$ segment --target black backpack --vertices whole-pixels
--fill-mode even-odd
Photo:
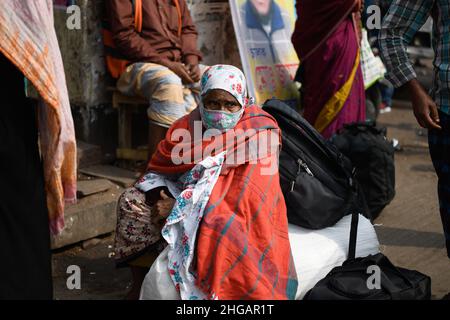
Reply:
[[[280,183],[287,207],[288,222],[308,229],[321,229],[332,226],[346,215],[355,210],[361,213],[368,214],[363,197],[353,177],[353,170],[351,162],[333,145],[325,140],[299,113],[279,100],[273,99],[264,102],[263,109],[274,117],[277,121],[282,133],[282,146],[279,163]]]
[[[395,150],[391,142],[386,139],[386,128],[378,128],[374,122],[357,123],[346,125],[331,140],[341,152],[345,154],[352,162],[356,169],[355,176],[359,183],[363,192],[373,220],[378,216],[385,206],[391,202],[395,195],[395,171],[394,154]]]
[[[331,270],[326,277],[321,280],[310,290],[305,295],[304,300],[429,300],[431,297],[431,278],[417,271],[396,267],[391,263],[387,257],[380,253],[362,258],[355,258],[357,230],[359,215],[353,213],[352,218],[348,259],[342,265]],[[376,275],[378,273],[378,283],[369,278]]]

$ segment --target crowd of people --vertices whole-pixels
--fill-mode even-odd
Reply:
[[[149,139],[148,143],[149,159],[147,168],[138,181],[120,196],[117,208],[117,226],[115,236],[115,256],[118,267],[130,267],[134,283],[127,297],[132,300],[142,298],[141,286],[155,260],[165,258],[171,267],[167,270],[179,299],[294,299],[298,283],[289,242],[287,212],[278,172],[278,157],[281,146],[280,129],[274,118],[254,103],[248,94],[246,77],[237,67],[219,63],[212,66],[202,66],[202,55],[197,46],[198,35],[185,0],[157,0],[145,1],[112,0],[105,2],[112,48],[128,63],[121,69],[110,60],[116,71],[117,89],[124,94],[148,99]],[[75,141],[62,63],[53,28],[51,1],[43,0],[19,2],[0,1],[0,65],[8,86],[0,88],[7,104],[0,114],[0,225],[1,255],[8,258],[0,266],[0,271],[9,275],[0,285],[0,298],[13,299],[29,298],[51,299],[52,295],[49,235],[61,231],[64,199],[73,202],[76,178]],[[387,68],[386,80],[377,82],[383,100],[376,107],[385,112],[391,107],[393,87],[405,86],[409,89],[415,116],[422,127],[429,129],[430,153],[437,173],[441,215],[450,259],[450,91],[448,62],[450,2],[443,0],[395,0],[385,11],[377,49]],[[300,60],[296,81],[301,82],[301,105],[303,117],[327,140],[347,124],[366,121],[366,91],[361,64],[361,42],[365,8],[372,2],[357,0],[296,0],[297,19],[291,40]],[[430,14],[435,22],[435,79],[431,97],[420,85],[406,51],[407,45]],[[23,76],[38,89],[42,102],[32,105],[24,95]],[[249,11],[274,6],[274,0],[249,0],[246,7]],[[253,142],[271,141],[264,154],[252,152]],[[20,54],[31,46],[36,48],[37,54]],[[30,201],[18,199],[18,188]],[[261,18],[271,22],[269,9]],[[42,160],[37,149],[39,130]],[[41,119],[38,128],[35,116],[36,111]],[[180,138],[184,131],[191,139]]]

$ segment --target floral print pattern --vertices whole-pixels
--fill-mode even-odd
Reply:
[[[169,245],[168,260],[168,271],[176,289],[183,300],[215,299],[214,295],[207,297],[195,284],[196,274],[191,265],[193,260],[197,231],[202,219],[204,210],[217,180],[220,174],[226,153],[223,152],[214,157],[209,157],[198,164],[191,170],[180,177],[175,182],[164,176],[153,173],[148,173],[136,183],[135,187],[129,188],[120,196],[118,204],[118,211],[115,245],[115,258],[119,261],[130,259],[153,245],[157,246],[158,253],[162,251],[166,245]],[[176,198],[176,202],[161,232],[152,222],[152,214],[151,209],[145,202],[145,192],[160,186],[167,186],[171,192]]]
[[[221,131],[228,130],[234,128],[242,116],[244,109],[242,108],[238,111],[234,113],[224,111],[214,110],[209,110],[205,109],[202,103],[200,103],[200,111],[202,119],[204,126],[208,129],[217,129]]]
[[[151,247],[161,253],[164,248],[164,242],[162,239],[159,227],[151,223],[152,215],[151,208],[145,203],[145,194],[136,188],[132,187],[125,190],[119,198],[117,206],[117,221],[115,238],[114,255],[115,259],[119,264],[131,260],[135,257]]]
[[[215,65],[208,68],[204,73],[201,80],[201,96],[204,96],[209,90],[216,89],[220,89],[224,90],[228,92],[236,98],[243,108],[247,105],[247,97],[246,82],[245,77],[241,70],[233,66],[229,65]]]
[[[180,179],[170,179],[162,175],[150,172],[139,179],[135,185],[135,187],[144,193],[148,191],[162,186],[166,186],[169,190],[171,194],[178,194],[181,192],[182,184]]]
[[[167,218],[165,226],[163,227],[162,234],[169,246],[168,259],[168,267],[170,275],[178,292],[183,300],[214,299],[214,296],[208,297],[195,285],[196,274],[191,265],[193,260],[197,231],[205,208],[215,184],[220,174],[222,165],[225,158],[225,151],[214,157],[209,157],[198,164],[183,177],[184,189],[176,198],[176,202],[171,213]]]

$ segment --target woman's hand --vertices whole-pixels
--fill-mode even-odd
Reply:
[[[164,191],[165,190],[161,190],[160,195],[162,200],[158,200],[152,208],[153,217],[152,218],[152,222],[159,224],[163,224],[162,223],[169,215],[172,210],[176,200],[168,196]]]

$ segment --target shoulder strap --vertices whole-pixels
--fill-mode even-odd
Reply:
[[[142,30],[142,0],[132,0],[134,17],[135,19],[135,29],[139,32],[143,31]]]
[[[142,32],[142,23],[143,25],[142,16],[142,0],[132,0],[134,17],[135,17],[135,27],[138,32]],[[182,17],[181,8],[179,2],[179,0],[174,0],[178,15],[178,35],[180,38],[182,31]]]
[[[178,36],[181,37],[182,31],[182,16],[181,7],[179,1],[180,0],[174,0],[175,5],[177,10],[178,18]]]
[[[357,213],[355,209],[352,214],[351,224],[350,233],[349,247],[348,256],[348,260],[350,260],[355,259],[356,253],[357,234],[359,218],[359,213]]]

